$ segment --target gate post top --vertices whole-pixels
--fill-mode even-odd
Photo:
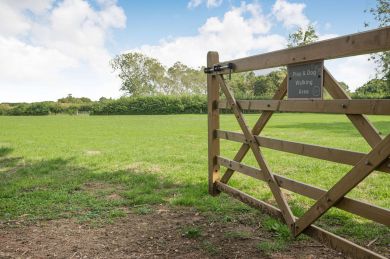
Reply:
[[[208,67],[214,65],[214,64],[219,63],[219,55],[217,51],[209,51],[207,54],[207,65]]]

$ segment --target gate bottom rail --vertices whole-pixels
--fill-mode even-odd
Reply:
[[[379,258],[383,259],[387,258],[383,256],[365,248],[354,243],[348,240],[329,232],[319,227],[314,225],[310,225],[307,229],[303,231],[304,234],[321,243],[332,248],[333,249],[340,252],[353,258]],[[259,200],[245,193],[219,181],[214,183],[216,188],[220,191],[225,193],[238,200],[269,215],[285,222],[281,212],[279,209],[265,202]]]

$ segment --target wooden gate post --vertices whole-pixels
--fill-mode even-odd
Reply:
[[[215,75],[207,74],[207,85],[208,107],[208,176],[209,194],[214,196],[218,194],[219,192],[215,185],[215,182],[220,179],[220,167],[217,162],[217,158],[220,154],[220,141],[216,134],[216,130],[218,130],[220,125],[219,120],[219,111],[218,107],[219,95],[219,84],[217,79]],[[219,57],[218,52],[208,52],[207,57],[207,67],[211,67],[214,65],[219,63]]]

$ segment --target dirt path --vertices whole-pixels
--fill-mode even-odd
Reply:
[[[242,222],[227,222],[210,221],[210,218],[190,209],[174,209],[160,206],[155,208],[153,212],[143,215],[129,212],[127,216],[116,220],[111,224],[106,224],[101,227],[96,227],[86,224],[81,224],[74,220],[66,219],[41,222],[27,226],[21,226],[0,225],[0,258],[41,258],[45,257],[74,258],[206,258],[212,257],[217,258],[342,258],[337,253],[312,241],[296,241],[280,252],[263,251],[257,246],[260,242],[276,240],[271,233],[261,228]]]

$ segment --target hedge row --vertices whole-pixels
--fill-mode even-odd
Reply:
[[[110,99],[106,99],[101,101],[75,104],[52,102],[25,103],[15,104],[0,104],[0,115],[34,115],[69,114],[88,113],[92,115],[112,115],[155,114],[201,114],[207,113],[207,97],[203,95],[169,96],[159,95],[161,96],[135,97],[125,97],[114,100]],[[267,98],[248,96],[241,96],[236,99],[267,99]],[[360,99],[369,99],[373,96],[353,96],[353,98]]]
[[[121,98],[116,100],[109,100],[102,102],[98,102],[93,105],[91,112],[94,115],[114,115],[137,114],[191,114],[207,113],[207,97],[202,95],[180,96],[162,96],[134,97]]]
[[[107,99],[109,100],[79,104],[67,104],[55,102],[20,103],[18,104],[0,104],[0,115],[26,116],[35,115],[66,114],[88,113],[92,115],[115,115],[138,114],[191,114],[207,113],[207,97],[203,95],[173,96],[160,96],[136,97],[125,97],[114,100]]]
[[[53,102],[38,102],[34,103],[30,103],[8,104],[0,104],[0,115],[23,116],[41,115],[60,114],[76,114],[80,112],[90,112],[92,109],[93,103],[81,104],[64,104]]]

